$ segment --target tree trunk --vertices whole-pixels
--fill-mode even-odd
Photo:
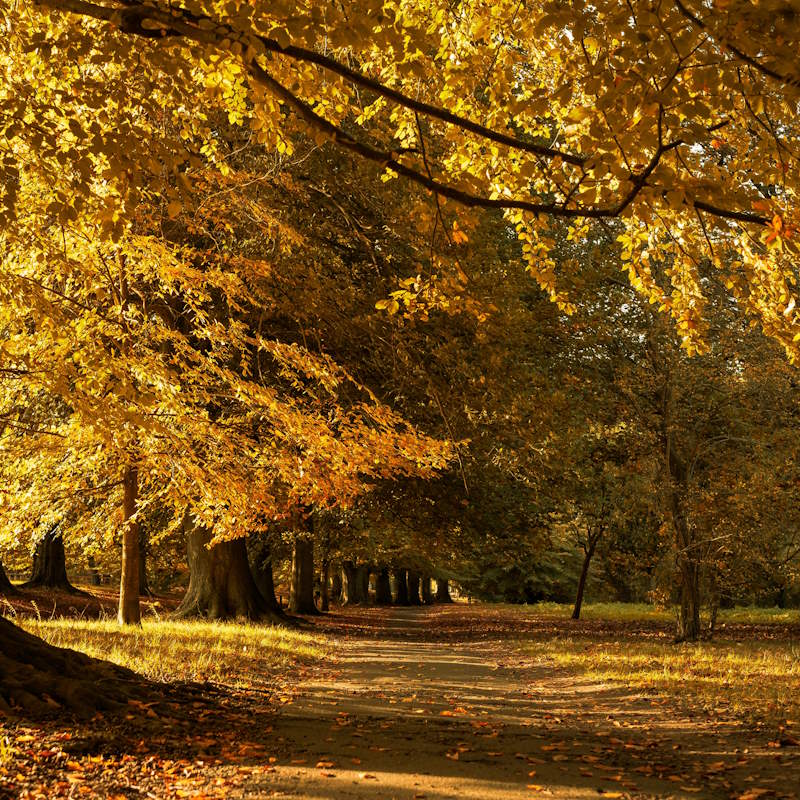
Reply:
[[[16,587],[12,584],[5,571],[2,562],[0,562],[0,594],[9,595],[19,594]]]
[[[433,603],[433,598],[430,577],[426,576],[422,576],[420,586],[422,603],[429,604]]]
[[[673,397],[672,386],[667,372],[661,392],[661,432],[666,474],[668,479],[667,494],[675,538],[676,560],[680,578],[681,602],[675,641],[696,641],[700,636],[700,566],[698,562],[697,542],[687,516],[687,497],[689,489],[689,472],[685,462],[678,452],[671,428],[671,421]]]
[[[95,560],[93,556],[88,556],[87,560],[88,568],[90,576],[90,582],[92,586],[101,586],[101,579],[100,574],[97,568]]]
[[[681,558],[679,562],[681,577],[681,602],[676,641],[686,641],[693,642],[699,640],[701,633],[700,610],[701,603],[700,598],[700,566],[689,558]]]
[[[446,579],[438,578],[437,582],[436,603],[452,603],[453,601],[450,595],[449,590],[448,582]]]
[[[286,616],[275,595],[273,571],[270,544],[265,538],[250,536],[247,540],[246,547],[251,574],[258,590],[266,604],[268,609],[282,617]]]
[[[184,518],[184,530],[188,530],[187,551],[190,573],[190,582],[183,600],[174,613],[175,618],[201,617],[212,619],[228,619],[243,618],[252,620],[267,619],[274,623],[282,623],[281,617],[271,609],[256,585],[249,567],[246,544],[243,538],[218,543],[209,549],[208,545],[212,538],[211,531],[193,522],[187,512]]]
[[[356,568],[356,580],[358,587],[359,602],[365,605],[370,603],[369,587],[370,567],[366,563]]]
[[[395,590],[396,596],[395,601],[397,605],[407,606],[410,605],[408,588],[406,570],[402,569],[394,570],[395,584]]]
[[[149,549],[149,539],[146,532],[140,528],[139,535],[139,595],[153,596],[150,588],[147,573],[147,557]]]
[[[138,472],[136,467],[126,466],[123,477],[123,517],[121,574],[118,613],[118,622],[122,625],[130,624],[139,625],[141,620],[139,597],[139,523],[133,518],[136,511],[138,488]]]
[[[680,461],[677,468],[672,471],[672,484],[670,488],[670,499],[677,554],[676,558],[680,580],[681,601],[675,641],[697,641],[701,635],[700,616],[700,565],[697,560],[697,543],[694,538],[686,514],[686,473]]]
[[[577,621],[580,617],[581,609],[587,580],[591,562],[595,549],[595,544],[592,543],[586,548],[580,576],[577,589],[575,602],[572,614],[572,619]]]
[[[314,542],[309,536],[296,536],[294,540],[292,559],[292,569],[290,599],[289,608],[292,613],[311,614],[319,613],[314,602]]]
[[[334,569],[331,582],[330,596],[333,602],[341,604],[342,602],[342,593],[343,589],[342,576],[340,571]]]
[[[67,576],[64,545],[59,525],[53,525],[36,545],[34,553],[31,578],[23,584],[23,588],[36,588],[41,587],[55,589],[75,594],[80,593],[70,582]]]
[[[122,667],[92,658],[82,653],[52,646],[0,617],[0,713],[9,715],[44,716],[63,713],[65,709],[85,717],[91,717],[99,710],[108,710],[126,706],[128,698],[143,694],[147,684],[141,677]]]
[[[376,595],[375,600],[377,605],[391,605],[392,601],[392,597],[390,577],[388,568],[384,567],[378,571],[376,578]]]
[[[410,605],[416,606],[421,605],[420,590],[420,577],[418,572],[410,570],[407,573],[408,600]]]
[[[354,563],[350,560],[342,562],[342,570],[341,577],[342,581],[341,604],[344,606],[358,604],[363,601],[360,591],[362,585],[358,578],[358,571]]]
[[[329,584],[330,562],[326,557],[322,562],[320,580],[320,610],[324,612],[329,611]]]

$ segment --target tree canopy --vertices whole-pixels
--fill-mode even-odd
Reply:
[[[292,152],[292,128],[299,125],[319,141],[329,140],[376,165],[384,180],[401,177],[465,208],[501,208],[521,241],[529,271],[566,309],[572,302],[558,280],[564,266],[553,259],[553,219],[570,219],[570,236],[592,242],[598,229],[613,228],[633,285],[673,317],[688,349],[705,349],[706,279],[724,282],[742,307],[795,358],[799,331],[795,303],[797,131],[796,19],[790,4],[658,2],[608,3],[485,3],[356,2],[320,9],[318,4],[229,2],[142,3],[39,0],[7,11],[8,45],[23,55],[7,62],[6,132],[12,151],[23,140],[36,145],[40,165],[71,162],[71,181],[51,201],[51,211],[67,218],[82,211],[87,193],[103,197],[108,232],[124,224],[115,207],[135,204],[143,191],[162,192],[176,214],[200,158],[213,160],[218,148],[206,118],[188,113],[197,92],[207,93],[235,124],[247,125],[259,141],[284,153]],[[656,262],[668,265],[661,282],[652,275]],[[3,200],[9,216],[15,204],[13,189]],[[7,151],[6,171],[18,168]],[[102,187],[91,177],[102,171]]]

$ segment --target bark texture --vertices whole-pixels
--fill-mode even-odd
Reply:
[[[593,553],[593,547],[586,550],[583,561],[576,593],[576,597],[571,617],[574,620],[579,620],[589,571],[591,560]]]
[[[673,413],[674,399],[669,364],[656,355],[656,347],[651,349],[651,359],[662,376],[663,381],[658,394],[665,476],[666,480],[665,495],[671,517],[675,539],[676,561],[680,583],[680,608],[675,641],[696,641],[701,635],[700,618],[701,594],[700,585],[700,543],[696,537],[696,532],[688,517],[688,497],[690,478],[686,460],[682,457],[673,431]]]
[[[453,601],[450,595],[448,581],[445,579],[439,578],[437,580],[436,603],[452,603]]]
[[[375,602],[379,605],[392,605],[392,597],[390,577],[388,568],[384,567],[377,572],[376,579],[376,591]]]
[[[139,595],[153,596],[149,584],[147,569],[147,559],[149,552],[149,538],[146,532],[140,529],[139,536]]]
[[[65,554],[63,540],[59,526],[54,525],[36,545],[34,553],[31,578],[23,584],[23,588],[50,588],[77,594],[81,593],[70,582],[67,576]]]
[[[274,622],[281,622],[279,615],[271,609],[256,585],[249,567],[245,540],[241,538],[216,544],[211,548],[207,547],[212,538],[211,530],[188,521],[188,514],[184,524],[188,528],[187,551],[190,573],[190,582],[182,602],[173,615],[178,618],[201,617],[212,619],[229,619],[242,618],[254,620],[268,619]]]
[[[90,582],[92,586],[101,586],[101,577],[96,565],[95,557],[89,555],[87,561],[90,578]]]
[[[701,604],[700,581],[700,567],[690,557],[679,557],[679,566],[681,578],[681,602],[676,641],[697,641],[701,635],[701,625],[700,612]]]
[[[337,603],[342,603],[342,591],[343,589],[341,572],[334,569],[331,579],[330,597],[332,602]]]
[[[701,634],[700,611],[701,604],[700,581],[699,546],[688,518],[687,499],[689,484],[688,470],[684,461],[677,452],[675,443],[668,425],[669,415],[668,410],[664,415],[664,446],[668,475],[667,496],[675,535],[676,559],[680,581],[680,613],[677,626],[676,641],[697,641]],[[671,392],[665,391],[666,396],[665,405],[669,410]]]
[[[325,558],[322,563],[320,578],[320,610],[324,612],[329,611],[330,603],[329,589],[330,565],[329,559]]]
[[[584,557],[578,584],[575,601],[572,614],[572,619],[576,620],[580,619],[581,610],[591,563],[598,542],[603,534],[603,527],[598,527],[589,530],[587,539],[584,545]]]

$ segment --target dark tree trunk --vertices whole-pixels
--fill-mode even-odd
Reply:
[[[100,574],[97,568],[95,560],[93,556],[88,556],[87,561],[90,578],[90,582],[92,586],[101,586],[101,579]]]
[[[139,597],[139,552],[140,534],[139,525],[135,518],[138,493],[138,472],[135,466],[126,466],[123,476],[123,520],[121,573],[118,612],[118,622],[122,625],[128,624],[139,625],[141,620]]]
[[[577,620],[580,618],[581,609],[591,562],[595,549],[595,544],[591,543],[586,549],[582,565],[581,573],[579,579],[574,606],[572,614],[572,619]]]
[[[676,640],[693,642],[699,640],[701,633],[700,610],[701,603],[700,598],[700,566],[689,558],[678,559],[681,576],[681,603]]]
[[[293,548],[292,561],[291,587],[289,608],[292,613],[311,614],[319,613],[314,602],[314,542],[309,536],[295,536]]]
[[[453,601],[449,592],[448,580],[440,578],[437,581],[436,603],[452,603]]]
[[[369,585],[370,569],[369,565],[365,564],[359,566],[356,570],[356,580],[358,587],[359,600],[362,604],[366,605],[370,604]]]
[[[110,663],[94,659],[82,653],[52,646],[0,617],[0,712],[8,715],[39,716],[62,714],[65,709],[88,718],[98,711],[125,707],[128,698],[140,694],[145,682],[129,670]]]
[[[140,528],[139,539],[139,596],[152,596],[152,592],[149,586],[147,571],[147,557],[149,553],[149,539],[146,532]]]
[[[187,514],[184,520],[184,528],[187,532],[187,551],[190,574],[190,582],[182,602],[173,615],[178,618],[201,617],[212,619],[227,619],[244,618],[253,620],[266,619],[278,623],[282,622],[280,616],[272,610],[259,591],[251,573],[248,561],[246,544],[243,538],[218,543],[211,548],[207,546],[213,537],[210,530],[192,522]]]
[[[324,612],[329,611],[330,604],[329,595],[330,561],[326,558],[322,560],[320,580],[320,610]]]
[[[377,572],[376,579],[376,595],[375,600],[377,605],[391,605],[392,601],[392,597],[390,577],[388,568],[384,567]]]
[[[331,584],[330,595],[332,602],[342,604],[342,593],[343,589],[342,576],[340,571],[334,569],[331,579]]]
[[[396,594],[395,601],[397,605],[407,606],[410,605],[406,570],[402,569],[394,570],[395,586],[395,592]]]
[[[420,585],[421,597],[423,603],[430,604],[433,602],[433,598],[431,584],[431,579],[427,576],[422,576]]]
[[[284,616],[283,610],[275,595],[273,569],[269,542],[262,538],[256,538],[252,536],[247,539],[246,546],[251,573],[259,592],[270,610],[276,614]]]
[[[407,578],[408,596],[409,604],[415,606],[421,605],[420,590],[420,577],[418,572],[411,570],[407,571]]]
[[[36,545],[34,553],[31,578],[23,584],[23,588],[35,588],[39,587],[57,589],[76,594],[80,591],[73,586],[67,576],[64,545],[59,525],[53,525]]]
[[[0,562],[0,594],[9,595],[13,595],[18,593],[16,587],[12,584],[5,571],[2,562]]]
[[[358,570],[353,561],[343,561],[342,566],[341,578],[342,582],[341,603],[344,606],[358,604],[363,602],[363,598],[361,595],[362,584],[359,579]]]

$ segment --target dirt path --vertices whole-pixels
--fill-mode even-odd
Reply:
[[[274,719],[275,771],[260,783],[249,785],[246,796],[286,798],[472,798],[476,800],[530,798],[538,795],[563,798],[793,798],[800,797],[800,756],[795,751],[770,749],[766,733],[753,733],[739,723],[685,716],[671,704],[615,686],[588,682],[528,663],[502,636],[477,641],[466,632],[432,642],[430,634],[445,619],[464,613],[456,609],[389,609],[364,618],[364,612],[326,622],[338,636],[335,672],[319,670],[302,685],[299,696]]]

